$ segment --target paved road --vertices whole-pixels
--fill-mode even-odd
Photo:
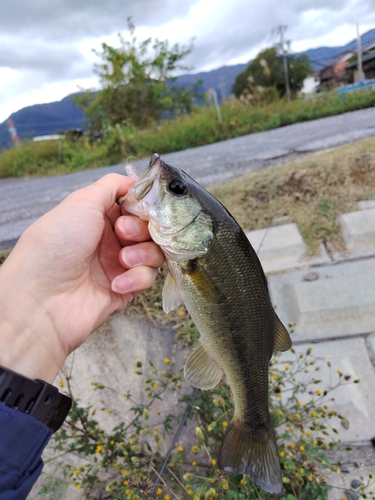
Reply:
[[[169,154],[163,156],[164,160],[181,168],[205,186],[219,183],[234,177],[292,159],[299,155],[321,150],[375,135],[375,107],[341,115],[293,125],[274,130],[245,136],[209,145]],[[59,176],[28,179],[8,179],[0,181],[0,250],[13,245],[20,235],[34,220],[53,207],[74,190],[89,184],[109,172],[124,172],[123,164]],[[142,171],[148,163],[148,158],[137,163],[138,169]]]

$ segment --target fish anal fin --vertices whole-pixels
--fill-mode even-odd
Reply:
[[[182,301],[179,289],[175,280],[170,272],[168,272],[164,285],[162,293],[163,305],[163,309],[165,313],[167,313],[176,308]]]
[[[275,339],[274,350],[275,352],[280,351],[285,351],[290,349],[292,345],[292,341],[288,332],[277,315],[278,314],[274,313],[275,319]]]
[[[238,475],[243,474],[249,474],[253,480],[259,487],[268,492],[274,494],[280,494],[282,490],[282,478],[277,445],[274,430],[265,428],[252,431],[242,427],[237,427],[234,422],[231,422],[224,437],[218,456],[218,468],[225,473]]]
[[[223,372],[217,364],[209,355],[201,342],[194,348],[194,349],[185,363],[184,372],[185,379],[194,387],[206,390],[214,388],[221,380]]]

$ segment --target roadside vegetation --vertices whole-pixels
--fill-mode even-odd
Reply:
[[[206,105],[194,106],[190,114],[177,114],[174,119],[166,119],[145,128],[139,128],[133,125],[109,126],[103,134],[100,142],[91,142],[87,136],[77,141],[65,140],[30,142],[22,143],[20,147],[4,150],[0,155],[0,178],[61,174],[125,162],[129,156],[140,158],[147,157],[156,152],[162,154],[216,142],[248,134],[277,128],[283,126],[375,106],[375,91],[359,91],[339,97],[335,92],[308,100],[296,99],[289,103],[281,98],[270,103],[259,101],[242,102],[234,98],[228,100],[221,105],[222,124],[219,122],[214,107]]]
[[[73,407],[63,427],[52,439],[56,455],[48,460],[56,465],[56,471],[48,475],[39,494],[42,498],[51,499],[63,495],[68,485],[72,485],[83,493],[81,498],[95,498],[141,500],[153,499],[222,500],[271,499],[270,495],[259,489],[247,474],[231,476],[219,472],[216,462],[221,441],[232,416],[233,409],[228,385],[223,381],[214,390],[198,392],[183,433],[190,437],[180,436],[157,486],[155,481],[183,413],[175,409],[165,410],[163,400],[172,391],[185,408],[191,398],[192,388],[184,381],[182,372],[173,361],[165,358],[162,367],[156,367],[151,360],[144,366],[136,359],[134,370],[144,384],[145,396],[142,403],[133,399],[129,387],[124,386],[124,392],[118,392],[119,405],[117,411],[109,407],[106,398],[113,390],[96,381],[92,381],[93,391],[101,391],[101,408],[84,407],[75,399],[69,376],[59,384],[73,399]],[[332,489],[330,482],[335,474],[340,472],[340,467],[330,461],[327,451],[337,448],[341,425],[345,428],[345,417],[331,408],[333,391],[340,386],[360,383],[348,375],[332,369],[328,361],[331,385],[325,386],[319,376],[323,365],[314,355],[312,348],[302,351],[291,350],[286,361],[275,357],[270,368],[270,410],[275,426],[283,478],[283,491],[280,500],[325,500]],[[375,481],[371,474],[363,479],[357,490],[341,491],[342,499],[375,498],[369,493]]]

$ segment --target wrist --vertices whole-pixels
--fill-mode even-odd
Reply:
[[[18,275],[6,272],[11,266],[6,263],[0,269],[0,365],[12,370],[34,380],[39,379],[52,383],[56,377],[66,357],[60,344],[51,318],[47,311],[46,300],[41,301],[36,292],[29,287],[30,283],[21,286],[11,278]]]

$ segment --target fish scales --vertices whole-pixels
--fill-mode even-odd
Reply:
[[[166,257],[170,273],[163,289],[163,305],[166,311],[176,307],[180,301],[184,302],[200,333],[200,340],[185,364],[185,376],[192,385],[204,389],[214,388],[225,373],[233,395],[234,409],[233,418],[223,439],[218,458],[218,467],[225,472],[235,474],[248,473],[261,488],[272,493],[280,493],[282,489],[281,474],[275,435],[268,405],[268,367],[274,349],[285,350],[291,346],[289,335],[274,312],[268,292],[267,281],[256,253],[238,224],[221,203],[181,170],[164,163],[158,155],[154,155],[146,172],[119,202],[126,210],[148,221],[151,236],[161,247]]]

